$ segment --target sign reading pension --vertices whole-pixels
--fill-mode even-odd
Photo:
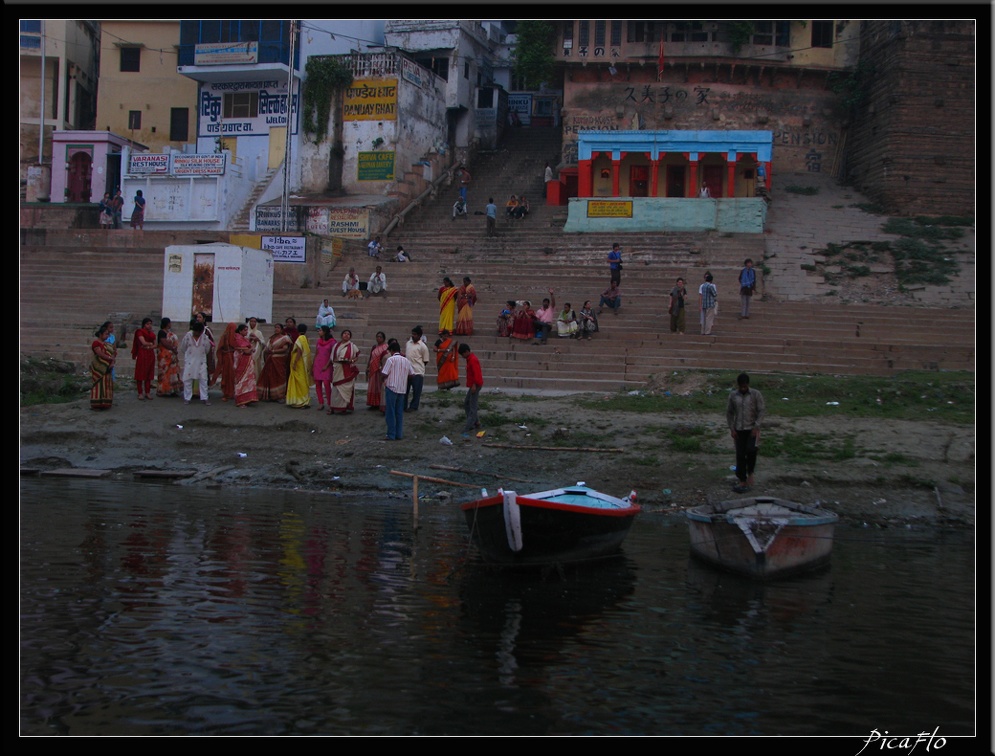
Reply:
[[[394,180],[395,151],[385,151],[383,152],[358,152],[357,179],[363,181]]]
[[[598,218],[631,218],[633,211],[633,204],[631,200],[627,201],[615,201],[589,200],[587,203],[587,217]]]
[[[356,79],[351,86],[346,89],[344,99],[343,120],[348,121],[371,120],[396,120],[397,106],[397,94],[398,88],[396,79]]]
[[[306,241],[304,236],[294,236],[285,235],[281,236],[261,236],[261,248],[272,253],[274,262],[281,262],[302,263],[306,262]]]

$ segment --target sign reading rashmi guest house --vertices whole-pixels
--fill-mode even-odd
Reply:
[[[357,179],[361,181],[394,180],[395,151],[384,151],[382,152],[358,152]]]
[[[610,218],[631,218],[633,214],[633,205],[632,201],[617,201],[589,200],[587,203],[587,217]]]
[[[396,120],[398,87],[396,79],[367,78],[354,80],[353,84],[347,88],[344,97],[343,120],[348,121],[371,120]]]

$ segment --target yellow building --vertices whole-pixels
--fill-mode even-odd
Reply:
[[[96,128],[113,132],[147,146],[151,152],[160,153],[168,147],[182,151],[184,145],[196,143],[197,82],[177,73],[180,21],[136,20],[101,20],[100,75],[97,103]]]

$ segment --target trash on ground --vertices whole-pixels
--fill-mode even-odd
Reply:
[[[452,441],[446,436],[444,436],[440,439],[440,443],[444,445],[451,446],[453,445]]]

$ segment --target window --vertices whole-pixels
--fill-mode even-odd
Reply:
[[[670,41],[677,42],[704,42],[713,41],[712,33],[706,30],[703,22],[697,21],[691,21],[689,22],[682,22],[674,25],[674,30],[670,35]]]
[[[595,21],[595,39],[594,43],[596,47],[604,47],[606,40],[606,22],[602,20]]]
[[[477,108],[492,108],[494,99],[494,89],[489,87],[482,87],[478,89],[478,97]]]
[[[142,111],[138,110],[134,110],[129,112],[128,121],[128,126],[129,130],[141,130]]]
[[[469,61],[465,61],[464,64],[464,79],[469,79],[470,67]]]
[[[627,21],[627,42],[655,42],[655,22],[649,21]]]
[[[258,92],[240,92],[224,95],[223,112],[223,118],[227,119],[232,118],[254,118],[258,116]]]
[[[622,21],[611,21],[611,40],[610,42],[611,46],[620,46],[622,39]]]
[[[570,54],[567,52],[573,48],[573,21],[569,22],[564,22],[563,29],[563,47],[565,56]]]
[[[189,136],[188,132],[189,116],[188,108],[171,108],[170,115],[170,141],[186,142]]]
[[[759,46],[770,46],[775,45],[785,47],[790,46],[790,22],[786,21],[756,21],[754,24],[754,31],[752,44]]]
[[[833,45],[833,21],[812,21],[812,47],[825,48],[831,48]]]
[[[120,72],[140,72],[140,61],[141,47],[122,47],[120,50]]]
[[[20,20],[20,31],[23,32],[40,34],[41,30],[41,24],[40,20]]]
[[[590,21],[583,20],[578,22],[578,45],[586,48],[589,44],[590,33],[589,35]]]
[[[20,48],[39,49],[41,40],[40,36],[41,30],[41,20],[20,20]]]

